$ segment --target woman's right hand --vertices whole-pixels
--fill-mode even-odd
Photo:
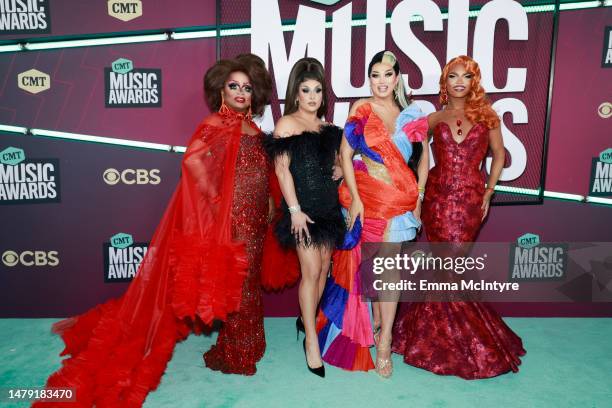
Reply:
[[[297,243],[302,242],[303,238],[307,242],[305,243],[309,243],[311,238],[308,230],[307,223],[314,223],[309,216],[300,210],[300,211],[291,214],[291,223],[292,221],[291,231],[295,238]]]
[[[352,230],[357,218],[359,218],[363,227],[364,206],[360,198],[356,198],[358,199],[353,199],[351,205],[349,209],[349,216],[347,222],[348,227],[349,225],[349,230]]]

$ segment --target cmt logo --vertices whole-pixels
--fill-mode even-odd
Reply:
[[[49,75],[43,72],[33,69],[29,70],[18,74],[18,87],[30,93],[35,94],[39,93],[46,90],[50,89],[51,83]]]
[[[527,249],[535,247],[539,245],[540,244],[540,240],[539,236],[535,234],[528,233],[523,235],[517,239],[517,243],[519,247]]]
[[[0,152],[0,163],[5,164],[12,165],[16,165],[20,163],[25,160],[25,153],[23,149],[13,147],[9,147]]]
[[[11,250],[7,250],[2,255],[2,263],[8,267],[13,267],[19,265],[28,267],[35,266],[58,266],[59,264],[58,252],[56,251],[27,250],[20,253]]]
[[[117,73],[124,74],[133,70],[134,66],[132,61],[124,58],[120,58],[112,63],[111,66],[112,71]]]
[[[109,185],[115,185],[121,182],[122,184],[131,185],[135,184],[140,185],[144,185],[149,184],[156,185],[160,183],[161,179],[159,175],[160,171],[159,169],[125,169],[121,171],[113,168],[104,170],[103,177],[104,182]]]
[[[129,21],[141,16],[143,15],[142,6],[142,0],[109,0],[108,3],[108,14],[112,17],[116,18],[123,21]]]

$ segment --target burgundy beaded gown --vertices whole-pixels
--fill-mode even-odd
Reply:
[[[410,304],[405,313],[396,319],[393,334],[393,351],[403,355],[406,363],[442,375],[453,375],[468,379],[490,378],[510,371],[517,372],[521,356],[525,354],[521,340],[488,304],[477,302],[458,301],[454,302],[423,302]],[[475,124],[460,144],[455,141],[450,128],[445,122],[440,122],[434,128],[432,149],[437,164],[429,173],[422,213],[427,237],[430,242],[446,242],[457,243],[474,242],[481,226],[484,180],[479,168],[488,150],[489,129],[482,123]]]

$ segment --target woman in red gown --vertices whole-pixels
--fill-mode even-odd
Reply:
[[[440,78],[440,102],[445,108],[427,117],[429,129],[433,132],[433,150],[436,166],[429,172],[423,205],[422,218],[429,242],[451,242],[453,250],[461,252],[462,244],[475,241],[482,222],[487,215],[491,198],[504,164],[505,152],[497,115],[493,110],[480,84],[480,71],[477,63],[467,55],[452,59],[445,67]],[[393,351],[402,354],[406,363],[443,375],[454,375],[467,379],[473,379],[493,377],[509,371],[518,371],[519,357],[525,354],[521,340],[488,304],[476,302],[455,301],[413,303],[402,317],[396,320],[393,336]],[[480,168],[489,148],[494,155],[486,189]]]
[[[99,305],[84,314],[55,323],[53,331],[61,335],[66,345],[62,355],[68,355],[60,369],[49,377],[46,387],[72,388],[76,397],[75,407],[137,407],[142,405],[148,393],[157,387],[177,342],[184,339],[193,331],[197,333],[217,320],[224,320],[216,345],[204,355],[207,367],[227,373],[253,375],[265,348],[260,272],[263,244],[268,222],[269,204],[268,173],[260,169],[270,166],[262,144],[263,134],[252,121],[252,114],[261,115],[271,93],[271,80],[262,60],[248,53],[233,60],[220,60],[206,72],[204,83],[207,102],[212,113],[198,127],[192,137],[183,159],[181,179],[158,227],[136,276],[123,296]],[[51,406],[57,403],[36,402],[34,406]]]

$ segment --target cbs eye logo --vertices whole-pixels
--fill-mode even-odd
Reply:
[[[120,183],[128,185],[134,185],[132,184],[143,185],[149,184],[156,185],[162,181],[159,175],[160,171],[159,169],[153,169],[149,170],[145,169],[125,169],[121,171],[113,168],[104,170],[103,177],[104,182],[109,185],[116,185]]]
[[[606,119],[612,117],[612,103],[608,102],[603,102],[598,108],[598,114],[601,118]]]
[[[55,266],[59,265],[58,251],[42,251],[38,250],[32,251],[27,250],[20,253],[11,250],[7,250],[2,255],[2,263],[8,267],[13,267],[19,264],[25,266]]]

